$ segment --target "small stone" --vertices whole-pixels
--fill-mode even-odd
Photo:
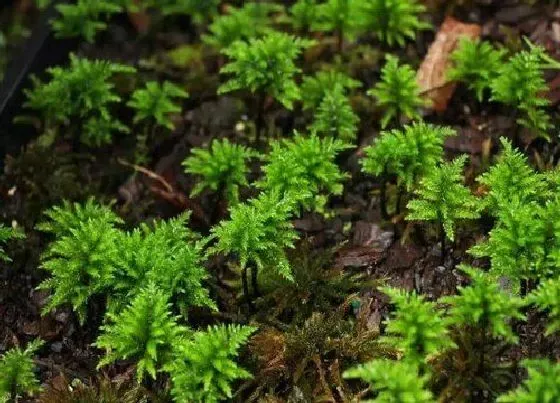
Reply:
[[[51,350],[56,353],[60,353],[62,350],[63,346],[61,342],[55,342],[50,345]]]

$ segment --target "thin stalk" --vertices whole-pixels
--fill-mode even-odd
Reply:
[[[251,281],[253,289],[253,293],[254,297],[260,297],[261,295],[258,285],[258,268],[256,264],[252,264],[251,267]]]
[[[264,114],[266,95],[264,91],[259,91],[257,98],[257,113],[255,121],[255,128],[256,134],[255,142],[258,147],[261,142],[261,136],[265,125],[264,118]]]
[[[343,30],[340,26],[336,31],[337,50],[339,54],[342,54],[344,46],[344,35]]]
[[[443,266],[445,262],[446,252],[446,236],[444,227],[443,222],[443,220],[439,220],[439,234],[441,246],[441,265]]]
[[[250,311],[254,311],[254,307],[249,290],[248,277],[248,268],[246,265],[242,270],[241,276],[244,295],[245,298]]]
[[[387,209],[387,179],[386,175],[381,178],[380,199],[380,208],[382,217],[385,221],[389,219],[389,215]]]

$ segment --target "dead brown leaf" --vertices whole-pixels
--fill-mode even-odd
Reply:
[[[417,73],[417,79],[422,93],[429,98],[431,103],[430,107],[437,112],[442,112],[446,110],[449,101],[456,87],[456,83],[448,81],[447,72],[451,64],[450,56],[457,46],[461,37],[479,38],[481,33],[481,26],[477,24],[466,24],[448,16],[441,26],[434,41],[431,45],[428,52]]]

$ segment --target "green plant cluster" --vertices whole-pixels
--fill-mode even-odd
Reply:
[[[0,261],[7,262],[11,262],[11,258],[7,255],[4,246],[7,242],[14,240],[23,239],[26,238],[24,234],[21,230],[4,226],[3,224],[0,224]]]
[[[44,117],[46,129],[56,131],[69,126],[74,119],[82,119],[81,126],[73,129],[79,131],[80,140],[84,143],[91,146],[98,146],[112,142],[112,132],[129,132],[128,128],[111,113],[110,106],[121,101],[121,97],[115,92],[115,84],[110,80],[117,74],[131,74],[136,71],[133,67],[101,60],[92,61],[71,54],[69,68],[55,67],[48,69],[50,80],[42,83],[39,79],[34,79],[32,89],[26,91],[27,100],[26,107],[39,112]]]
[[[10,402],[28,395],[32,395],[40,390],[40,384],[35,374],[36,367],[33,358],[38,349],[43,345],[43,341],[38,339],[28,343],[25,349],[17,348],[12,348],[0,357],[0,372],[2,375],[0,378],[0,402]]]
[[[208,27],[208,33],[202,35],[202,41],[206,44],[220,51],[223,51],[235,42],[241,40],[245,41],[259,37],[271,31],[272,20],[271,15],[283,12],[283,7],[277,4],[262,2],[247,2],[240,9],[232,6],[228,7],[227,13],[216,17]]]
[[[51,23],[58,37],[81,36],[90,43],[107,27],[107,18],[122,11],[141,11],[161,18],[174,14],[189,15],[202,65],[213,75],[207,87],[219,95],[241,94],[240,111],[233,125],[197,144],[196,122],[183,113],[187,135],[175,127],[185,99],[205,105],[207,94],[188,93],[186,84],[170,82],[166,62],[141,62],[143,80],[118,81],[118,75],[138,72],[132,67],[107,61],[93,61],[71,55],[68,68],[51,67],[47,82],[35,78],[26,105],[43,117],[45,140],[64,133],[93,148],[111,143],[115,132],[130,132],[123,119],[137,130],[137,151],[158,153],[171,144],[149,149],[157,128],[185,137],[172,153],[180,156],[188,180],[174,172],[124,163],[166,188],[147,187],[183,209],[188,205],[201,220],[189,228],[190,212],[130,226],[112,208],[90,199],[82,203],[65,202],[46,211],[47,219],[36,227],[49,241],[39,261],[46,276],[37,288],[48,292],[44,316],[70,306],[83,328],[102,318],[94,345],[100,352],[99,369],[122,363],[134,365],[135,380],[155,396],[161,387],[176,402],[277,401],[277,392],[290,401],[343,401],[370,396],[373,402],[436,402],[455,398],[473,401],[558,401],[558,364],[541,359],[525,361],[528,379],[512,382],[519,356],[507,350],[527,337],[521,330],[536,314],[546,317],[545,337],[554,337],[560,328],[560,197],[560,170],[537,172],[524,154],[503,138],[499,159],[480,175],[478,163],[466,169],[467,155],[447,159],[445,141],[456,134],[453,128],[422,121],[420,109],[427,106],[417,80],[414,46],[392,55],[390,49],[404,46],[430,25],[420,19],[427,7],[417,0],[297,0],[286,5],[269,1],[224,3],[219,1],[79,1],[58,6],[60,16]],[[543,70],[559,66],[542,48],[528,44],[527,49],[512,54],[488,42],[464,40],[453,54],[449,79],[464,82],[480,102],[495,102],[516,111],[516,122],[549,140],[554,120],[549,114]],[[357,199],[379,185],[379,206],[386,222],[402,240],[420,238],[418,221],[434,222],[438,228],[442,262],[433,278],[458,281],[448,296],[432,295],[419,270],[432,263],[431,248],[414,265],[413,291],[379,285],[376,255],[367,248],[337,245],[327,264],[304,248],[305,243],[330,249],[331,238],[314,235],[315,219],[338,242],[352,230],[349,223],[376,215],[365,209],[341,209],[341,201]],[[31,357],[41,344],[33,341],[26,350],[13,349],[0,358],[0,401],[39,391]],[[468,220],[488,225],[489,233],[463,239],[458,223]],[[455,257],[475,242],[469,251],[485,269],[463,265],[455,272]],[[2,246],[21,234],[0,225],[0,261],[10,261]],[[132,216],[151,217],[156,205],[123,206]],[[351,182],[346,172],[358,166],[377,181]],[[537,159],[541,168],[556,160],[554,144],[543,141],[542,150],[550,159]],[[360,53],[373,42],[383,52]],[[255,142],[246,123],[246,118],[254,119]],[[255,383],[246,368],[262,370]],[[253,356],[240,362],[245,343]],[[365,289],[372,296],[369,307],[363,294],[354,294]],[[387,203],[391,196],[394,206],[391,223]],[[362,382],[369,386],[366,392],[355,394]],[[331,221],[333,210],[345,218]],[[389,310],[385,321],[375,322]],[[514,143],[521,143],[517,128]]]
[[[464,39],[452,56],[455,65],[449,72],[450,78],[465,82],[471,90],[475,91],[479,101],[486,99],[497,102],[516,109],[517,123],[543,137],[548,138],[552,126],[549,115],[546,110],[550,103],[544,95],[548,88],[543,73],[547,69],[558,69],[558,62],[553,61],[546,53],[544,48],[528,43],[529,49],[508,56],[503,49],[495,49],[492,44],[482,41],[477,42]]]

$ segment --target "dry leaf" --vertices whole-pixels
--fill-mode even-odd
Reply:
[[[450,82],[447,78],[447,71],[451,64],[450,56],[457,46],[461,37],[467,36],[473,39],[479,38],[481,33],[481,26],[477,24],[466,24],[458,21],[448,15],[441,26],[428,52],[417,73],[417,78],[421,91],[430,99],[431,103],[430,107],[438,112],[442,112],[446,110],[449,101],[456,87],[456,83]]]

